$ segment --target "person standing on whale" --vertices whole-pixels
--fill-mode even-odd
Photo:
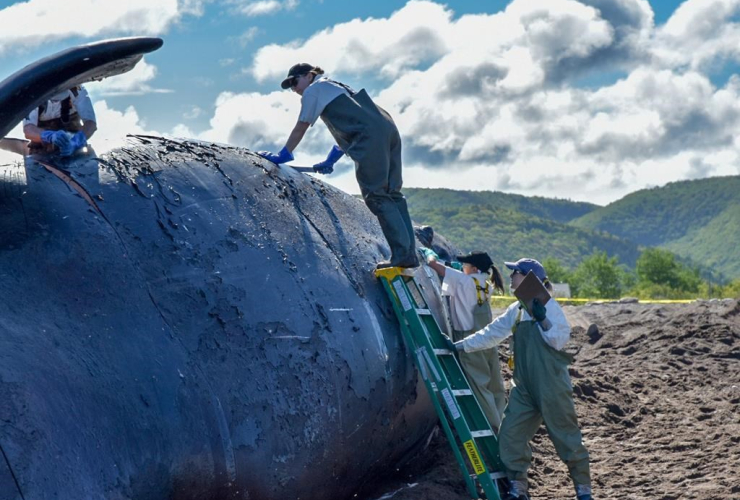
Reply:
[[[362,196],[368,208],[377,217],[384,235],[391,249],[391,260],[378,263],[376,268],[397,267],[415,267],[419,265],[415,249],[415,237],[406,201],[401,192],[402,181],[401,140],[399,132],[390,115],[383,109],[375,104],[364,89],[356,92],[347,85],[323,77],[324,71],[320,68],[304,62],[291,67],[281,85],[283,89],[291,89],[302,97],[302,107],[297,121],[284,147],[277,154],[263,151],[259,155],[279,165],[294,160],[293,153],[309,128],[319,117],[324,121],[338,145],[333,146],[325,160],[313,166],[317,173],[332,174],[334,164],[346,153],[355,163],[355,172]]]

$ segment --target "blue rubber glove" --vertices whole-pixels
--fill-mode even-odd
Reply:
[[[60,130],[56,131],[48,130],[44,130],[41,134],[41,139],[43,143],[54,144],[60,151],[64,149],[69,148],[71,143],[69,135],[64,131]]]
[[[54,136],[56,132],[56,131],[49,130],[45,130],[41,132],[40,136],[42,143],[51,144],[53,143]]]
[[[258,155],[274,163],[278,164],[282,164],[294,160],[294,157],[287,147],[283,147],[278,154],[276,154],[266,151],[262,151],[258,152]]]
[[[333,171],[334,164],[344,155],[344,151],[336,145],[332,147],[332,148],[327,156],[326,160],[316,164],[313,167],[314,171],[321,174],[331,174]]]
[[[79,149],[87,145],[87,137],[83,131],[78,131],[71,139],[72,144],[75,150]]]
[[[79,131],[71,138],[68,146],[64,147],[59,147],[60,152],[60,156],[71,156],[74,152],[87,145],[87,138],[83,131]]]

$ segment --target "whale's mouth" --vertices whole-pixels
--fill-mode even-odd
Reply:
[[[158,49],[163,45],[162,39],[150,37],[137,37],[106,40],[76,47],[57,53],[27,66],[0,82],[0,138],[4,136],[32,110],[50,97],[62,91],[87,82],[121,74],[130,71],[142,59],[143,55]]]
[[[24,500],[24,497],[21,491],[20,486],[11,466],[10,462],[0,443],[0,498],[5,499],[13,500],[17,499]]]

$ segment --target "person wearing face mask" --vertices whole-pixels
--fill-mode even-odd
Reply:
[[[347,85],[324,77],[322,68],[302,62],[291,67],[281,85],[283,89],[291,89],[301,97],[301,110],[297,121],[285,145],[278,153],[260,152],[261,156],[277,164],[286,163],[294,159],[293,152],[310,126],[319,118],[325,123],[336,142],[326,159],[313,167],[317,173],[332,174],[334,165],[345,154],[355,162],[355,172],[362,196],[368,208],[377,218],[391,251],[390,260],[378,263],[376,268],[395,267],[415,267],[419,265],[415,249],[415,236],[406,201],[401,192],[402,184],[401,141],[399,132],[390,115],[383,109],[375,104],[364,89],[357,92]]]
[[[577,500],[592,500],[589,455],[583,443],[574,404],[568,367],[573,357],[562,350],[570,338],[570,326],[557,300],[551,299],[544,305],[534,299],[531,316],[518,302],[514,302],[506,311],[483,329],[455,344],[456,350],[470,353],[492,348],[513,334],[514,356],[514,386],[510,392],[499,433],[499,450],[510,484],[510,491],[503,500],[528,500],[527,472],[531,464],[532,452],[529,442],[543,423],[560,459],[566,464],[575,487]],[[553,290],[544,268],[537,260],[526,258],[504,264],[511,270],[511,288],[515,290],[531,270],[548,290]]]
[[[483,328],[491,322],[492,314],[489,300],[494,289],[503,293],[503,278],[486,252],[475,251],[468,254],[457,256],[456,260],[462,264],[461,270],[441,264],[433,253],[426,254],[427,263],[442,279],[442,294],[450,298],[450,313],[453,330],[452,341],[459,341]],[[506,403],[506,395],[497,348],[494,352],[482,351],[467,353],[461,352],[459,356],[460,363],[479,404],[492,428],[498,430]]]
[[[57,153],[63,156],[70,156],[79,149],[86,146],[89,139],[97,129],[96,118],[92,103],[86,89],[80,85],[56,94],[36,108],[24,119],[23,128],[25,137],[30,141],[28,148],[30,153]]]

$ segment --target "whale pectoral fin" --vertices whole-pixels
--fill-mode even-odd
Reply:
[[[158,49],[162,46],[164,40],[154,37],[136,37],[133,38],[112,39],[74,47],[40,60],[20,70],[0,83],[0,137],[3,137],[32,110],[56,93],[90,81],[103,79],[130,71],[142,59],[143,55]]]

